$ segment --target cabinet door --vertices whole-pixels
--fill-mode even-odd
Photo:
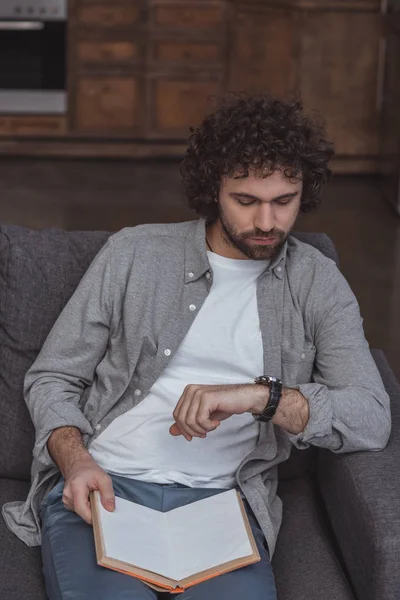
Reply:
[[[80,25],[87,25],[93,27],[110,28],[121,26],[128,26],[137,23],[140,19],[140,6],[137,4],[123,4],[119,5],[111,2],[105,4],[81,5],[78,10],[78,21]]]
[[[218,3],[205,5],[201,3],[183,2],[172,2],[153,6],[151,17],[152,25],[165,28],[193,29],[214,27],[222,24],[224,17],[224,6]]]
[[[140,55],[140,51],[138,43],[129,41],[113,40],[79,40],[77,43],[77,57],[80,63],[99,65],[103,68],[120,64],[133,63]]]
[[[66,119],[64,116],[20,115],[10,115],[4,116],[0,115],[0,136],[20,137],[63,137],[66,133]]]
[[[167,65],[171,65],[186,68],[195,65],[217,65],[222,64],[223,58],[223,45],[217,42],[208,41],[208,42],[199,41],[168,39],[161,39],[151,41],[150,48],[150,57],[154,64],[162,66]]]
[[[309,12],[302,15],[302,25],[300,71],[302,95],[307,109],[317,109],[325,120],[329,136],[334,143],[337,155],[345,157],[373,156],[378,154],[378,132],[379,116],[376,106],[380,27],[380,18],[379,14],[350,12],[327,13]]]
[[[294,77],[295,73],[293,57],[296,37],[297,33],[295,29],[294,18],[290,11],[286,11],[270,9],[260,6],[237,7],[236,15],[231,24],[231,50],[229,54],[229,89],[246,92],[250,94],[267,92],[281,96],[295,87]]]
[[[81,132],[94,133],[114,132],[118,134],[130,134],[137,124],[138,92],[138,84],[134,78],[116,77],[81,77],[78,81],[77,87],[75,128]]]
[[[181,80],[180,79],[154,79],[150,85],[150,105],[151,109],[150,120],[150,131],[157,136],[172,138],[183,139],[187,137],[189,132],[189,127],[198,125],[204,116],[210,103],[210,97],[221,94],[221,84],[219,80]]]

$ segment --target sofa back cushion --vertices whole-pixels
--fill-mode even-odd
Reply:
[[[53,229],[38,231],[15,226],[0,226],[0,476],[29,480],[34,434],[33,426],[23,398],[23,385],[25,374],[33,362],[59,314],[73,293],[77,285],[94,257],[106,241],[110,233],[96,231],[92,232],[66,231]],[[301,452],[293,448],[292,456],[280,469],[280,478],[290,478],[302,475],[313,467],[315,455],[314,449]],[[295,234],[300,240],[310,243],[332,258],[337,258],[332,242],[323,234]]]
[[[0,477],[9,477],[29,480],[34,438],[34,429],[23,398],[23,385],[25,374],[35,359],[60,312],[71,296],[87,268],[110,234],[103,232],[70,232],[59,230],[36,231],[14,226],[1,226],[0,231]]]

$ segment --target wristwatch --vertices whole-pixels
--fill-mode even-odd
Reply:
[[[266,406],[263,411],[259,414],[254,414],[253,412],[253,417],[257,420],[263,422],[268,422],[272,419],[276,412],[280,399],[282,395],[282,389],[283,385],[281,380],[277,377],[261,376],[254,379],[254,383],[267,386],[270,389],[269,400]]]

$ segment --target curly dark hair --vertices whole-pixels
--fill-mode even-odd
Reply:
[[[207,115],[199,127],[190,129],[189,145],[181,165],[181,171],[183,186],[189,206],[198,214],[213,221],[218,215],[218,204],[221,176],[232,176],[239,171],[246,177],[251,171],[262,177],[267,177],[277,168],[281,168],[289,179],[303,178],[303,192],[299,212],[306,213],[320,205],[320,190],[332,174],[327,165],[334,153],[332,144],[326,140],[324,128],[317,118],[311,118],[303,113],[303,107],[300,99],[282,100],[266,95],[230,94],[222,100],[218,109],[211,114]]]

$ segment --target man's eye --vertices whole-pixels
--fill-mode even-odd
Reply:
[[[276,203],[280,206],[285,206],[289,204],[290,202],[290,200],[278,201],[277,199]]]
[[[237,200],[240,205],[243,206],[249,206],[254,204],[256,202],[254,201],[245,202],[238,200]]]

